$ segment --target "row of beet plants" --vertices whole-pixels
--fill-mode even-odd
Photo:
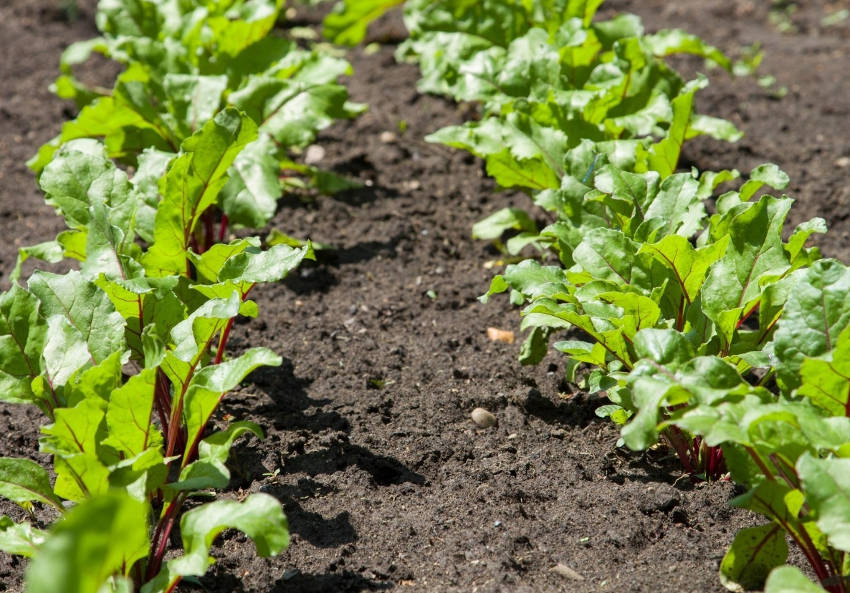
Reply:
[[[0,399],[39,407],[47,419],[39,438],[39,452],[52,458],[52,471],[30,458],[0,458],[0,495],[27,509],[29,521],[0,517],[0,550],[32,559],[26,570],[26,591],[92,593],[111,591],[171,592],[182,579],[201,577],[213,562],[209,554],[214,538],[224,529],[235,528],[251,537],[260,556],[279,554],[288,544],[288,528],[279,500],[260,492],[240,500],[216,499],[215,492],[229,485],[227,461],[233,441],[248,432],[262,439],[261,427],[243,420],[215,429],[214,415],[223,397],[258,367],[280,365],[280,356],[261,346],[228,356],[227,343],[236,317],[257,317],[258,305],[248,297],[257,284],[279,281],[313,253],[311,245],[264,244],[258,237],[228,238],[232,227],[257,228],[267,224],[292,171],[333,186],[334,178],[291,162],[292,151],[304,146],[335,119],[354,115],[363,108],[348,102],[346,90],[335,81],[350,68],[343,60],[303,49],[271,33],[283,4],[276,0],[101,0],[96,18],[104,37],[73,45],[64,55],[56,91],[63,97],[76,99],[83,110],[30,161],[48,202],[68,224],[56,239],[21,251],[19,264],[29,257],[77,263],[64,275],[38,271],[0,296]],[[95,50],[125,66],[111,90],[88,87],[74,77],[73,68]]]
[[[765,194],[764,189],[784,190],[789,178],[773,164],[758,166],[740,183],[738,171],[677,172],[683,142],[702,133],[733,142],[740,135],[731,123],[694,112],[694,94],[707,83],[703,76],[686,83],[662,58],[673,53],[693,53],[728,69],[731,64],[718,50],[681,31],[669,30],[647,35],[633,14],[595,21],[599,0],[513,2],[502,0],[477,2],[409,0],[403,14],[411,37],[399,48],[398,58],[417,60],[422,71],[421,89],[480,104],[480,119],[434,132],[428,139],[480,155],[498,185],[525,190],[538,208],[534,216],[519,207],[501,210],[474,226],[478,238],[493,240],[521,261],[494,278],[486,296],[507,291],[522,309],[523,327],[532,330],[520,354],[524,363],[538,363],[556,332],[565,337],[553,345],[567,356],[568,377],[611,400],[597,411],[622,425],[622,442],[634,449],[646,449],[662,438],[673,448],[687,471],[711,480],[728,474],[748,490],[732,502],[766,517],[765,525],[740,530],[720,566],[721,580],[732,590],[765,588],[769,591],[850,592],[850,325],[850,269],[806,246],[810,235],[827,231],[820,218],[789,229],[784,224],[794,200]],[[398,1],[347,0],[328,18],[327,31],[341,41],[358,41],[369,20]],[[820,584],[814,584],[796,568],[786,565],[789,538],[800,548]]]
[[[136,169],[136,175],[149,179],[147,201],[153,207],[156,201],[156,183],[183,142],[224,107],[233,107],[245,113],[256,123],[259,136],[242,150],[234,161],[218,201],[221,227],[213,230],[214,211],[205,215],[206,245],[227,236],[228,226],[259,228],[268,223],[285,188],[310,182],[324,192],[347,188],[351,184],[325,171],[293,161],[294,155],[313,141],[317,133],[338,119],[354,117],[366,107],[348,100],[347,90],[337,79],[352,72],[348,62],[318,49],[301,49],[295,41],[270,33],[282,15],[283,0],[100,0],[95,18],[102,36],[70,45],[61,58],[61,74],[53,88],[61,98],[73,99],[81,109],[77,118],[64,124],[59,135],[44,145],[28,164],[38,175],[60,147],[75,138],[102,138],[109,157]],[[123,69],[111,89],[87,85],[75,76],[75,70],[97,53],[117,62]],[[150,225],[140,228],[141,237],[149,239]]]

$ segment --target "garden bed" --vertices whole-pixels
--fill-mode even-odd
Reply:
[[[507,204],[528,205],[526,196],[496,192],[477,159],[424,141],[423,135],[470,116],[474,110],[416,92],[417,67],[394,63],[392,42],[403,32],[392,17],[379,24],[377,52],[350,51],[355,73],[348,83],[353,99],[370,105],[368,113],[324,132],[320,165],[364,182],[367,187],[330,198],[284,200],[273,227],[337,247],[281,284],[258,291],[264,319],[235,327],[232,347],[268,346],[286,357],[283,367],[258,371],[224,401],[220,414],[257,421],[267,432],[266,441],[242,440],[234,449],[230,498],[261,490],[281,499],[290,524],[293,545],[274,560],[256,558],[250,541],[235,532],[219,541],[216,567],[201,581],[208,591],[593,591],[720,592],[717,565],[738,528],[752,523],[750,515],[727,507],[734,490],[730,482],[696,483],[682,476],[674,460],[661,449],[638,455],[615,447],[617,428],[593,414],[600,401],[562,383],[563,361],[554,353],[534,369],[518,366],[519,318],[504,298],[479,304],[500,254],[469,236],[473,222]],[[650,30],[675,26],[697,34],[730,53],[758,41],[766,54],[761,70],[778,78],[771,89],[714,70],[711,85],[699,98],[701,112],[733,120],[747,135],[734,146],[701,139],[685,146],[684,161],[703,170],[735,167],[743,171],[768,160],[777,163],[791,175],[792,223],[823,215],[832,230],[820,241],[825,254],[850,261],[848,210],[850,199],[850,83],[846,76],[850,44],[848,21],[827,28],[821,20],[841,3],[807,2],[785,22],[770,16],[767,3],[728,0],[686,3],[609,1],[604,8],[638,12]],[[6,84],[0,99],[0,233],[7,238],[0,250],[4,288],[18,248],[53,237],[63,226],[44,203],[24,162],[73,112],[46,91],[64,45],[95,34],[90,3],[82,2],[75,21],[53,0],[11,0],[0,7],[0,71]],[[0,408],[0,456],[21,456],[37,450],[37,410],[3,404]],[[11,592],[21,590],[22,561],[1,556],[0,583]],[[497,415],[497,427],[477,430],[469,413],[479,405]],[[488,326],[517,332],[515,344],[490,341]],[[18,518],[22,512],[3,501],[0,511]],[[703,64],[686,60],[679,65],[693,73]]]

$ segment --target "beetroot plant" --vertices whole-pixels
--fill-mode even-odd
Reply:
[[[321,189],[329,192],[352,185],[331,174],[294,161],[295,154],[314,140],[317,133],[338,119],[354,117],[366,107],[349,101],[346,88],[336,81],[352,71],[347,61],[317,50],[305,50],[273,32],[283,4],[281,0],[178,1],[174,0],[100,0],[95,18],[103,36],[71,45],[62,56],[62,74],[53,87],[61,98],[74,99],[82,109],[75,119],[64,124],[60,134],[42,147],[28,165],[40,173],[59,146],[78,138],[102,138],[110,157],[141,169],[156,179],[163,173],[166,161],[178,151],[182,143],[220,110],[230,105],[248,114],[257,125],[258,135],[234,160],[219,201],[220,213],[203,222],[208,226],[222,220],[222,228],[210,236],[225,237],[227,225],[261,229],[273,215],[283,187],[302,186],[305,175]],[[89,87],[74,76],[74,66],[89,59],[92,53],[100,53],[124,66],[112,89]]]
[[[185,141],[157,185],[158,199],[154,207],[141,187],[149,182],[130,178],[110,160],[102,144],[88,139],[65,143],[42,173],[40,181],[49,201],[66,220],[69,229],[41,248],[79,261],[79,269],[60,275],[38,271],[0,297],[0,392],[6,401],[39,406],[47,420],[39,438],[40,451],[52,457],[55,482],[45,468],[30,459],[0,459],[0,495],[32,510],[34,503],[47,507],[38,523],[0,519],[0,549],[33,558],[27,572],[27,591],[78,592],[118,591],[169,592],[184,578],[203,575],[212,561],[208,552],[215,536],[225,528],[237,528],[252,538],[260,555],[274,555],[288,545],[287,523],[277,499],[261,493],[243,499],[201,502],[229,483],[226,462],[233,441],[247,432],[262,438],[259,426],[242,420],[217,429],[211,423],[221,399],[257,367],[280,365],[281,357],[260,346],[230,357],[225,349],[236,316],[257,316],[257,304],[248,297],[257,283],[278,281],[312,253],[309,245],[299,249],[278,244],[265,250],[258,238],[245,238],[196,250],[195,237],[208,207],[215,205],[239,151],[258,137],[253,119],[231,109],[219,113]],[[179,524],[182,553],[170,551]],[[47,518],[56,520],[47,531],[40,524]]]

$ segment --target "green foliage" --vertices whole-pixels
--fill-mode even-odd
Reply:
[[[637,448],[650,446],[658,435],[675,429],[703,439],[711,447],[722,447],[732,479],[749,489],[732,503],[763,515],[771,523],[741,532],[723,562],[720,573],[727,584],[749,589],[762,587],[771,569],[785,562],[784,538],[788,536],[802,551],[826,591],[839,591],[848,574],[844,554],[850,550],[850,526],[847,521],[847,459],[850,455],[850,416],[847,405],[848,380],[843,366],[850,340],[847,320],[841,315],[843,294],[823,292],[838,288],[847,268],[834,260],[819,260],[806,270],[793,274],[793,289],[785,290],[787,301],[774,322],[778,327],[759,355],[765,365],[760,375],[741,373],[742,365],[735,367],[717,355],[696,357],[685,336],[670,330],[644,330],[635,335],[635,344],[651,342],[655,347],[642,349],[641,359],[624,380],[631,390],[633,404],[638,411],[622,431],[627,444]],[[767,578],[766,590],[820,590],[797,573],[781,567],[778,573],[799,584],[789,589],[779,576]],[[781,367],[783,378],[772,392],[761,385]],[[769,307],[777,312],[775,301]]]
[[[324,30],[324,35],[335,43],[346,45],[355,45],[361,42],[365,38],[368,25],[394,7],[402,4],[405,0],[357,0],[353,2],[349,1],[338,3],[333,10],[325,19],[323,24]]]
[[[512,303],[523,305],[523,327],[532,331],[521,352],[522,362],[540,361],[550,335],[571,331],[554,346],[568,357],[568,378],[584,365],[584,389],[602,393],[611,401],[596,412],[622,425],[622,442],[636,450],[653,446],[661,437],[674,449],[688,472],[710,480],[727,473],[748,490],[733,503],[763,515],[769,523],[740,531],[719,569],[727,588],[845,592],[849,569],[845,560],[850,544],[845,460],[850,456],[850,369],[845,362],[850,351],[847,268],[805,245],[812,234],[827,230],[819,218],[786,230],[792,199],[762,194],[765,188],[783,190],[790,180],[776,165],[757,166],[735,190],[718,193],[719,185],[735,181],[739,172],[676,172],[683,144],[701,133],[732,142],[741,135],[731,123],[694,112],[694,94],[707,84],[703,77],[685,83],[662,59],[674,53],[692,53],[730,70],[732,65],[722,53],[694,36],[673,29],[646,36],[637,17],[622,14],[607,22],[593,19],[601,2],[410,1],[405,4],[405,22],[411,35],[398,52],[399,58],[418,62],[422,71],[420,90],[480,103],[480,118],[433,133],[428,139],[471,152],[485,161],[488,174],[501,186],[525,190],[544,214],[533,214],[514,207],[493,214],[474,226],[473,233],[517,256],[533,245],[546,263],[531,258],[509,266],[493,280],[486,296],[510,291]],[[786,536],[804,553],[823,589],[784,564],[788,555]],[[352,18],[357,1],[344,2]],[[714,202],[711,216],[704,204]]]
[[[143,151],[152,149],[173,155],[190,136],[222,109],[231,105],[249,114],[258,128],[254,143],[233,161],[225,198],[219,205],[236,226],[261,227],[267,223],[282,192],[280,174],[296,151],[313,141],[317,133],[337,119],[353,117],[365,108],[347,100],[347,90],[336,81],[341,75],[350,74],[348,62],[317,50],[302,50],[294,42],[274,36],[271,30],[281,11],[282,0],[241,0],[234,2],[135,0],[131,2],[101,1],[96,19],[103,36],[71,45],[62,56],[60,77],[53,88],[60,97],[76,100],[82,111],[75,120],[65,123],[59,136],[44,145],[28,164],[40,174],[61,146],[78,138],[102,138],[110,158],[143,167]],[[125,65],[112,90],[88,88],[73,76],[74,66],[89,59],[92,53],[102,54]]]
[[[199,490],[226,488],[230,475],[225,464],[234,441],[246,433],[263,438],[259,426],[239,421],[210,433],[210,420],[221,399],[257,367],[279,365],[282,358],[265,348],[252,348],[230,359],[224,352],[236,316],[257,316],[259,307],[247,297],[258,283],[279,281],[313,253],[311,245],[276,245],[263,250],[260,238],[252,237],[211,245],[203,232],[213,208],[220,208],[238,156],[258,136],[257,124],[243,112],[228,107],[198,127],[174,155],[148,151],[132,179],[112,162],[104,145],[85,138],[62,145],[39,177],[47,199],[69,226],[41,252],[79,260],[79,269],[60,275],[37,271],[26,281],[0,296],[0,331],[2,400],[38,405],[48,417],[39,441],[41,452],[52,456],[55,482],[45,468],[28,459],[0,459],[0,495],[29,509],[35,503],[49,504],[63,515],[48,532],[0,518],[0,550],[34,558],[26,574],[29,591],[171,591],[182,577],[203,575],[211,563],[209,547],[222,528],[239,528],[253,539],[261,556],[275,555],[288,545],[287,522],[276,499],[256,494],[241,502],[217,501],[195,507],[180,520],[184,552],[163,560],[185,499]]]

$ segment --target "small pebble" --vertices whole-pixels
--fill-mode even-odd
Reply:
[[[841,157],[836,160],[835,163],[837,166],[843,168],[850,167],[850,157],[844,156],[846,157]]]
[[[558,563],[558,564],[549,570],[565,578],[572,580],[584,580],[584,577],[580,574],[562,563]]]
[[[310,165],[314,165],[320,162],[324,159],[326,152],[324,148],[318,145],[310,145],[305,152],[304,160],[305,164]]]
[[[474,409],[471,413],[471,418],[476,425],[481,428],[488,428],[496,425],[497,421],[496,417],[491,413],[485,409],[480,407]]]
[[[387,144],[395,142],[399,139],[393,132],[385,131],[380,134],[380,142]]]

